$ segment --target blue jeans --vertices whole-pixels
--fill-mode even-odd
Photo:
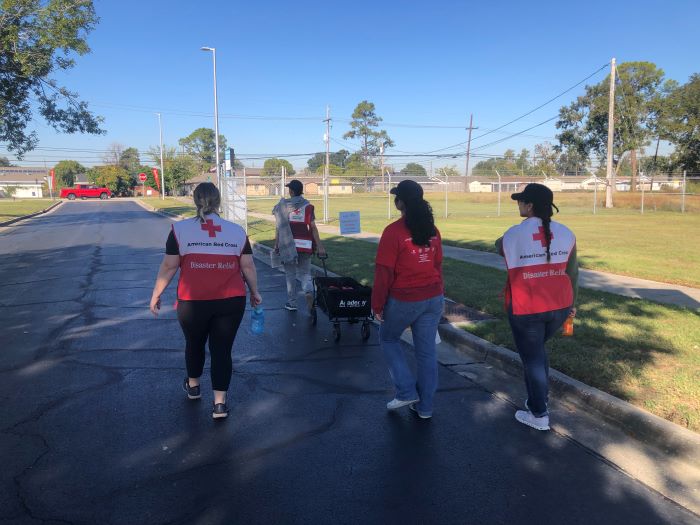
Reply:
[[[438,325],[442,315],[444,298],[440,295],[423,301],[410,302],[400,301],[390,297],[384,307],[384,321],[380,328],[380,337],[381,347],[389,368],[390,375],[396,388],[395,399],[404,400],[420,399],[416,406],[419,413],[426,415],[432,415],[434,395],[437,389],[438,375],[435,341]],[[407,327],[411,327],[414,344],[416,361],[416,378],[410,370],[400,340],[402,334]]]
[[[568,316],[571,308],[563,309],[535,314],[521,315],[515,315],[509,312],[509,320],[515,343],[523,364],[525,381],[528,396],[527,407],[535,417],[541,417],[548,414],[548,382],[549,364],[545,344],[562,325]]]

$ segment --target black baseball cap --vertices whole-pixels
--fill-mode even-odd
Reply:
[[[403,201],[419,199],[423,199],[423,190],[419,183],[412,180],[403,180],[395,187],[390,190],[390,193],[395,195]]]
[[[522,192],[514,193],[510,196],[514,200],[528,203],[549,205],[553,204],[553,193],[547,186],[536,183],[531,183],[526,185]]]
[[[287,187],[291,189],[295,194],[300,195],[303,193],[303,183],[297,179],[293,179],[285,185]]]

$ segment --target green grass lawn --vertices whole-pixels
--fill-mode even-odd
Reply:
[[[0,222],[4,222],[19,217],[31,214],[45,209],[52,205],[55,201],[48,199],[19,199],[15,200],[9,199],[0,199]]]
[[[196,210],[193,204],[186,204],[185,202],[169,197],[165,199],[157,198],[142,198],[141,200],[145,203],[155,208],[180,215],[195,216]]]
[[[549,345],[551,363],[553,367],[585,383],[599,388],[696,432],[700,431],[700,313],[687,309],[581,289],[574,338],[555,337]],[[487,340],[514,349],[512,339],[499,294],[505,282],[505,273],[498,270],[447,259],[444,266],[447,295],[457,301],[495,316],[497,321],[466,327],[466,329]],[[339,274],[353,277],[367,284],[372,284],[376,245],[344,237],[322,234],[329,255],[328,268]],[[274,230],[272,223],[256,220],[249,223],[249,233],[252,238],[269,245],[273,242]]]
[[[555,198],[561,210],[555,219],[569,226],[577,236],[578,252],[582,267],[665,282],[700,287],[700,243],[690,239],[694,233],[700,231],[700,196],[688,196],[686,202],[686,214],[668,210],[678,208],[681,197],[665,195],[645,195],[645,214],[630,206],[637,205],[641,195],[619,194],[615,197],[621,207],[610,210],[605,210],[600,202],[596,214],[592,214],[592,195],[578,194],[556,194]],[[444,218],[444,194],[426,194],[433,205],[437,224],[446,244],[494,252],[494,242],[509,227],[518,222],[517,207],[507,194],[502,194],[501,217],[497,216],[497,194],[467,194],[449,193],[448,218]],[[352,196],[332,197],[328,206],[332,224],[337,224],[338,211],[360,210],[363,231],[380,233],[387,224],[387,197],[376,194],[357,194]],[[276,200],[250,198],[249,210],[269,213]],[[318,218],[322,217],[322,201],[312,198]],[[392,209],[392,217],[397,218],[396,210]]]

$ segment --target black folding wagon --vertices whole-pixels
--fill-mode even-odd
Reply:
[[[325,276],[313,278],[314,290],[314,302],[311,312],[311,324],[315,326],[317,322],[317,307],[327,314],[329,319],[333,324],[333,336],[335,343],[341,339],[341,322],[346,322],[350,324],[356,324],[361,323],[361,337],[364,342],[370,337],[370,323],[372,319],[371,306],[371,287],[365,286],[350,277],[329,277],[325,263],[326,256],[321,258]]]

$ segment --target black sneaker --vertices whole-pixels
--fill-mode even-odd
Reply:
[[[192,387],[189,384],[188,378],[185,378],[183,384],[183,389],[187,394],[188,398],[192,400],[200,399],[201,397],[200,387],[199,385]]]
[[[296,305],[289,302],[287,302],[284,307],[286,310],[291,311],[297,311],[298,309]]]
[[[212,416],[215,419],[219,419],[228,417],[229,408],[228,410],[226,403],[218,403],[220,404],[215,404],[213,409]]]

